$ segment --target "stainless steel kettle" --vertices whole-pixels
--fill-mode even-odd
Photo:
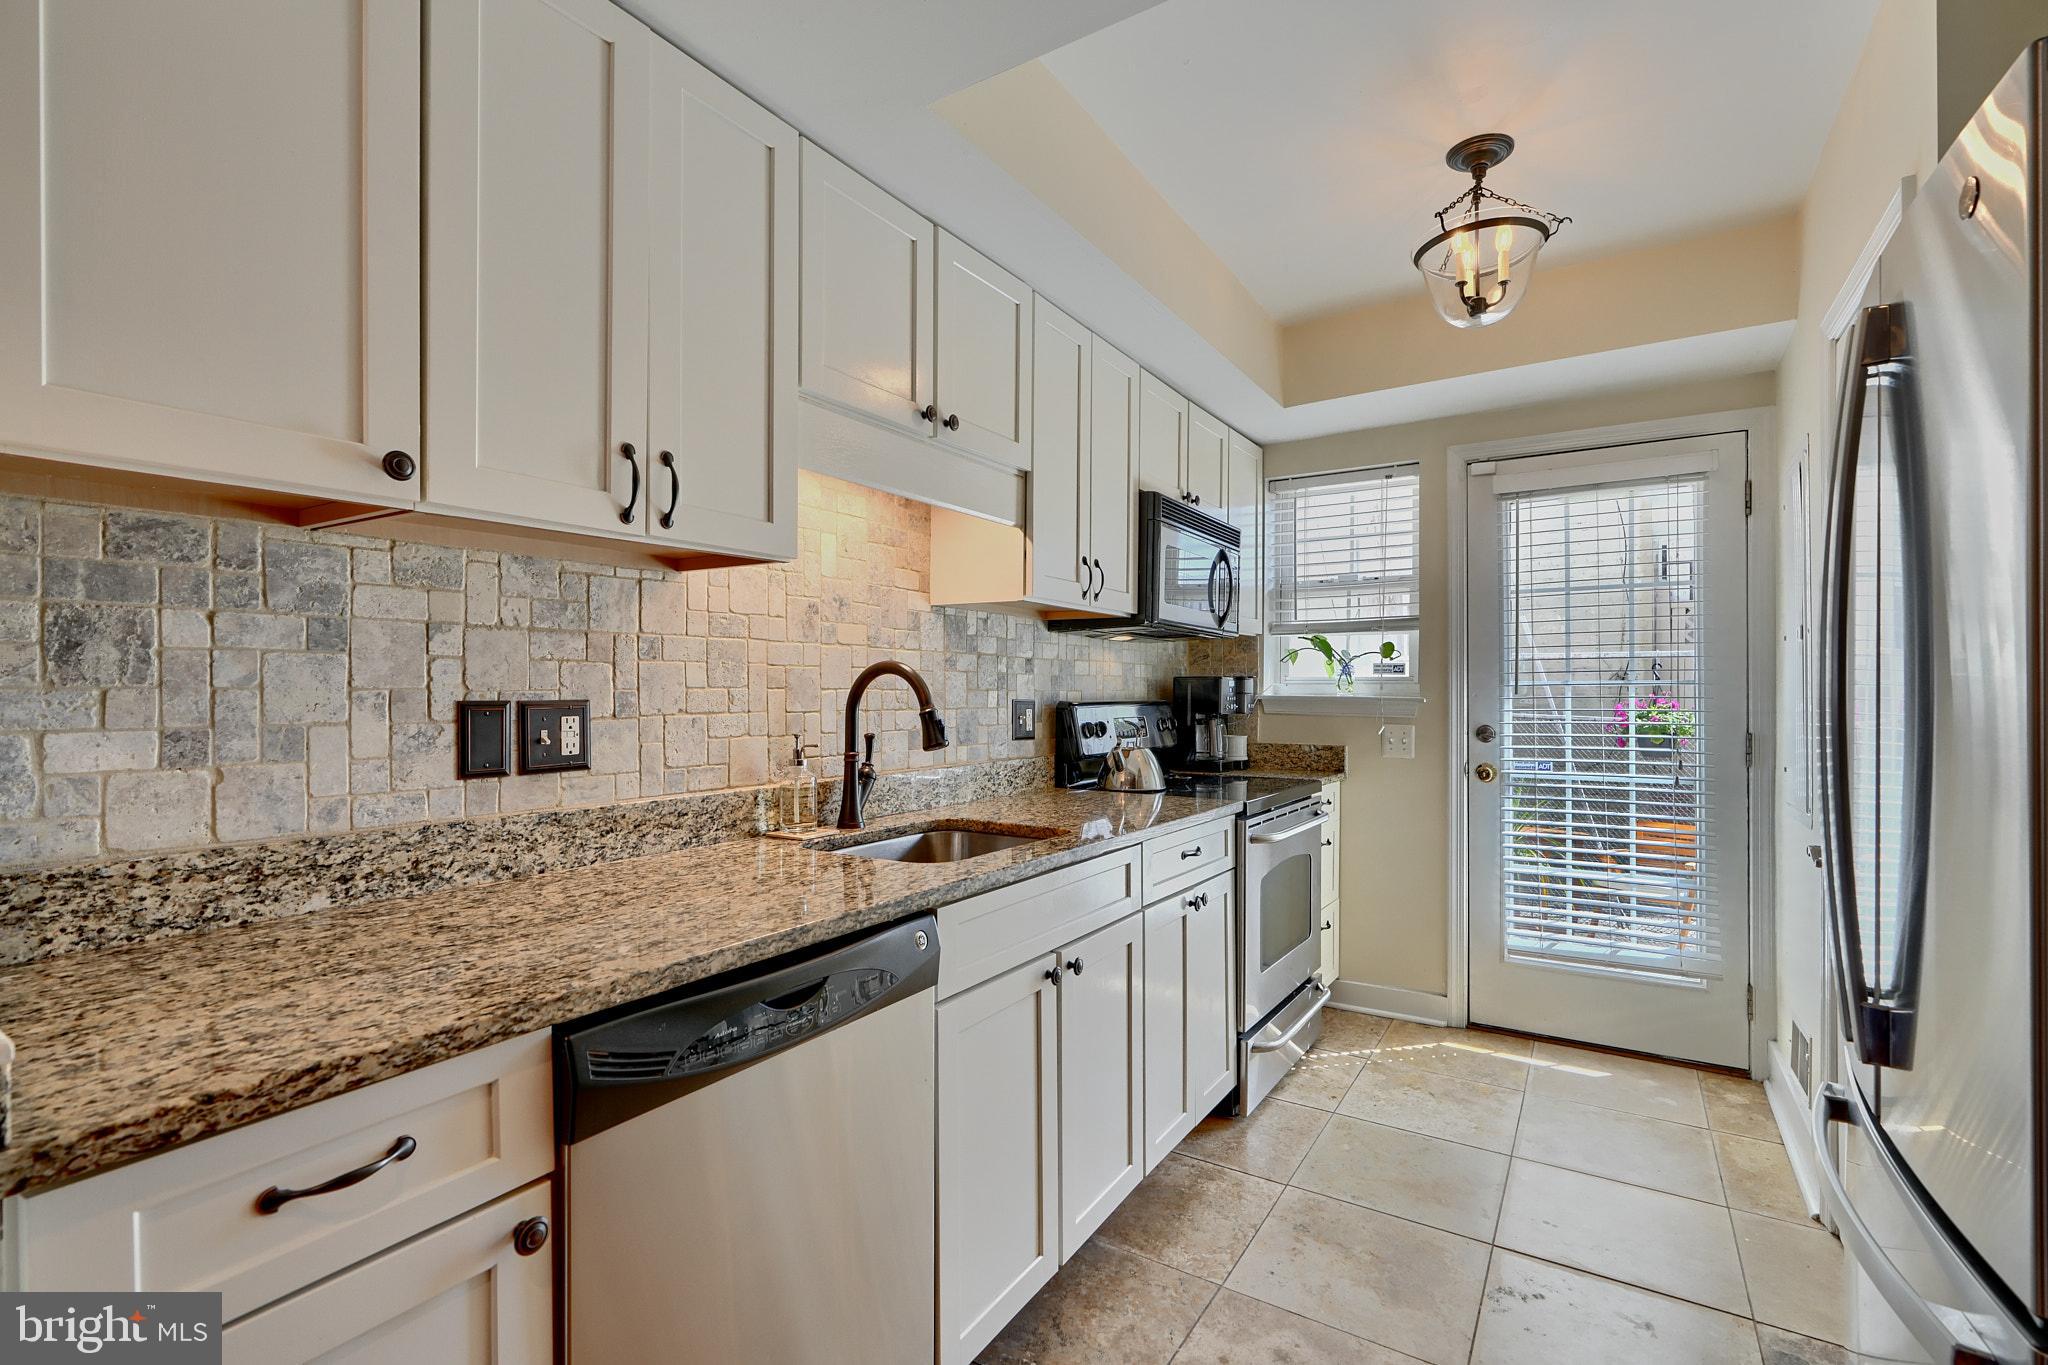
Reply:
[[[1148,748],[1132,747],[1127,740],[1122,740],[1108,753],[1106,766],[1099,783],[1101,790],[1116,792],[1162,792],[1166,785],[1163,770],[1155,754]]]

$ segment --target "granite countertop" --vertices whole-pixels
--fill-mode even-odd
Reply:
[[[0,971],[0,1024],[16,1045],[9,1144],[0,1154],[0,1194],[36,1190],[352,1090],[499,1041],[922,911],[1104,853],[1154,833],[1237,810],[1235,800],[1046,790],[874,819],[869,830],[920,828],[938,820],[1053,834],[1037,842],[952,864],[909,864],[847,856],[779,838],[754,838],[54,958]]]

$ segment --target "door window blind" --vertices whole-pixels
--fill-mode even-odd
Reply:
[[[1273,572],[1267,631],[1276,636],[1317,633],[1414,631],[1419,625],[1418,563],[1420,518],[1419,465],[1410,464],[1270,481],[1268,485],[1269,553]]]
[[[1506,495],[1500,499],[1503,646],[1501,852],[1503,939],[1507,954],[1679,979],[1719,976],[1724,950],[1710,851],[1720,833],[1709,823],[1708,747],[1742,740],[1708,733],[1703,602],[1706,482],[1700,477],[1676,477],[1630,485]]]

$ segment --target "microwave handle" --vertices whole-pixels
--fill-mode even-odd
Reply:
[[[1219,628],[1226,621],[1235,598],[1236,589],[1234,579],[1228,572],[1229,564],[1227,549],[1218,549],[1211,565],[1208,580],[1208,607]],[[1221,572],[1224,591],[1223,605],[1219,608],[1217,604],[1218,573]]]

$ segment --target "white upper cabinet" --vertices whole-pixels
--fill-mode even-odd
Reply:
[[[940,440],[1013,469],[1031,468],[1032,291],[1023,281],[941,228],[937,252],[936,398]]]
[[[1030,595],[1039,602],[1079,609],[1089,607],[1096,580],[1090,542],[1093,353],[1094,339],[1088,331],[1044,299],[1037,300],[1034,324],[1032,466],[1029,488]]]
[[[796,555],[795,405],[798,333],[798,146],[795,131],[680,52],[654,39],[651,73],[649,391],[648,443],[653,452],[646,514],[653,537],[753,557],[792,559]]]
[[[1093,342],[1092,365],[1089,480],[1085,500],[1090,558],[1097,579],[1090,606],[1093,610],[1112,615],[1127,615],[1136,611],[1136,527],[1138,434],[1142,373],[1134,362],[1098,337]]]
[[[932,224],[806,140],[802,145],[800,382],[807,393],[924,437],[933,433],[934,302],[936,231]]]
[[[420,457],[420,18],[416,0],[280,5],[271,0],[156,0],[111,11],[97,4],[7,4],[0,13],[0,401],[0,449],[284,491],[403,504],[419,496],[417,478],[393,479],[382,467],[387,451]]]
[[[1141,403],[1138,426],[1139,444],[1138,470],[1140,487],[1185,500],[1187,489],[1184,474],[1188,443],[1189,405],[1184,397],[1148,372],[1141,377]]]
[[[1229,433],[1227,428],[1213,416],[1191,404],[1189,408],[1184,473],[1185,488],[1190,503],[1217,517],[1225,517],[1225,471]]]
[[[1229,431],[1225,475],[1225,499],[1227,518],[1240,534],[1240,591],[1233,622],[1239,635],[1262,634],[1265,573],[1263,508],[1264,502],[1263,451],[1237,432]]]
[[[427,497],[436,504],[558,526],[611,531],[642,525],[647,502],[647,75],[651,37],[636,21],[604,0],[432,0],[429,11],[428,240]]]

